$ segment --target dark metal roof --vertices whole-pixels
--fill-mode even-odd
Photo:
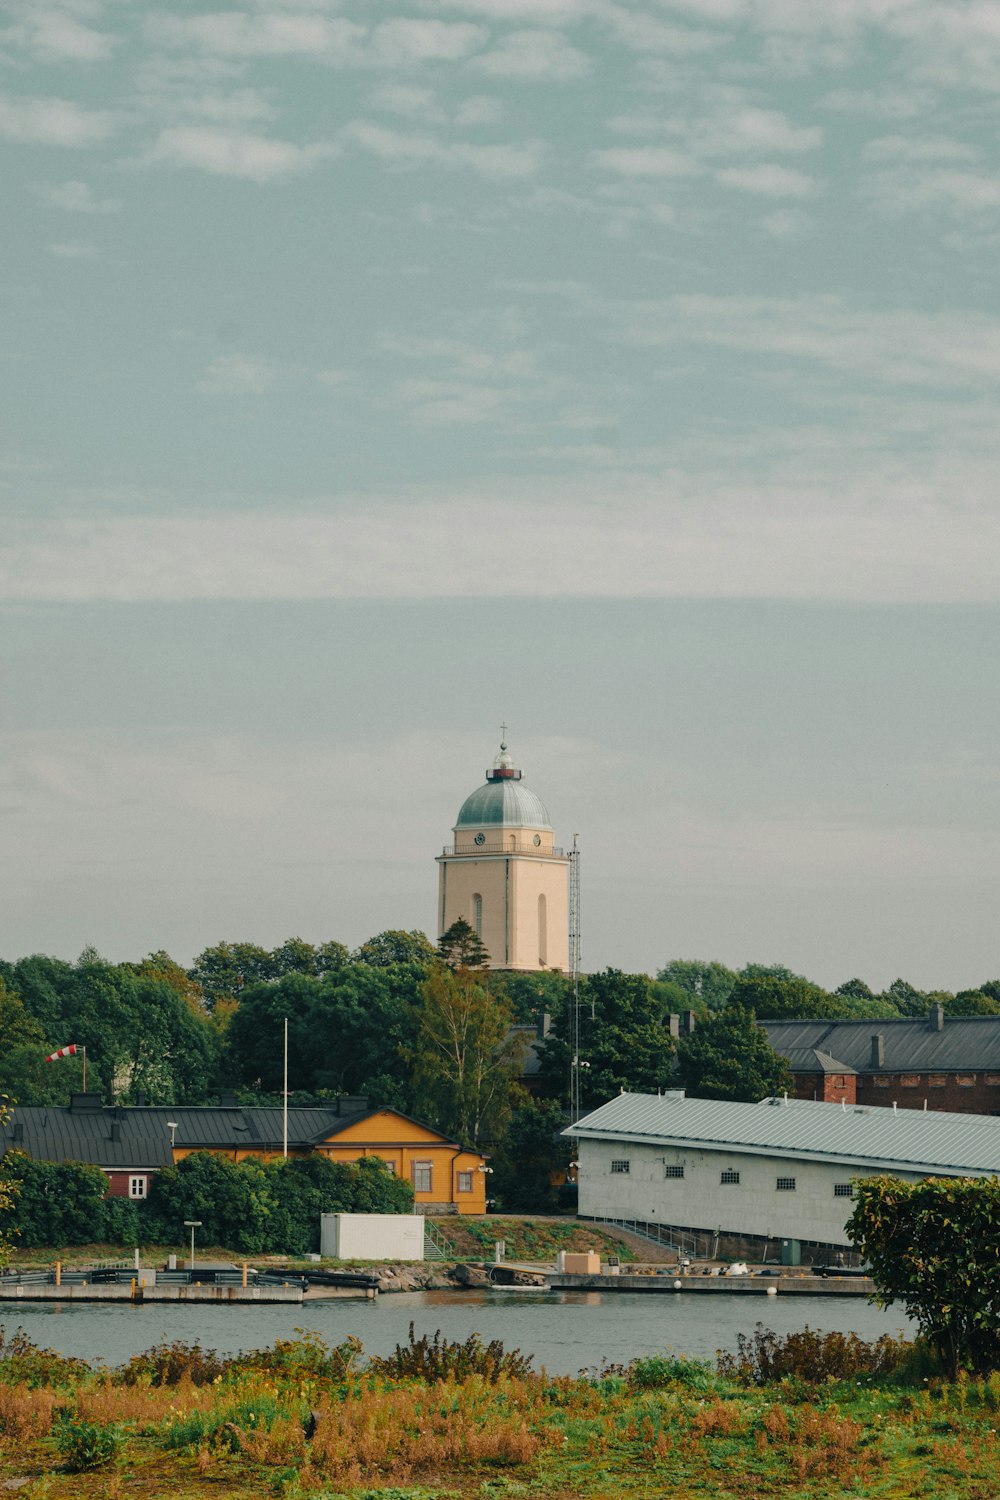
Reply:
[[[788,1060],[793,1072],[835,1074],[851,1075],[857,1073],[856,1069],[832,1056],[822,1049],[811,1047],[790,1049],[778,1048]]]
[[[841,1021],[815,1020],[766,1020],[762,1022],[774,1049],[789,1059],[794,1071],[819,1071],[815,1064],[799,1060],[806,1054],[819,1049],[838,1061],[837,1071],[855,1070],[860,1073],[886,1073],[932,1071],[1000,1071],[1000,1016],[947,1018],[939,1031],[934,1021],[925,1018],[871,1019]],[[880,1068],[871,1065],[872,1037],[883,1037],[884,1059]]]
[[[59,1107],[16,1106],[10,1121],[0,1128],[0,1151],[21,1150],[34,1160],[81,1161],[112,1169],[165,1167],[172,1164],[170,1122],[176,1122],[175,1144],[178,1149],[246,1150],[250,1151],[281,1150],[283,1139],[283,1123],[281,1107],[192,1107],[172,1105],[75,1109]],[[364,1108],[342,1116],[335,1107],[288,1107],[288,1141],[290,1149],[307,1149],[380,1111]]]

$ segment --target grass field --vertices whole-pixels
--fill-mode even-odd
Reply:
[[[294,1500],[350,1496],[354,1500],[429,1500],[433,1497],[550,1497],[554,1500],[692,1500],[696,1497],[868,1497],[872,1500],[992,1500],[997,1494],[1000,1375],[948,1384],[933,1374],[915,1346],[884,1340],[874,1347],[840,1336],[793,1335],[790,1341],[758,1340],[768,1359],[743,1356],[720,1370],[700,1363],[651,1358],[593,1379],[550,1378],[500,1346],[412,1339],[388,1359],[366,1359],[355,1341],[330,1349],[310,1335],[226,1363],[198,1347],[166,1346],[109,1373],[37,1348],[15,1332],[0,1344],[0,1488],[29,1496],[99,1500],[279,1496]]]

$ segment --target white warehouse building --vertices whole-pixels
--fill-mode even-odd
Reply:
[[[622,1093],[563,1132],[577,1140],[580,1217],[676,1229],[718,1241],[722,1237],[762,1244],[787,1240],[835,1250],[849,1246],[844,1226],[851,1213],[852,1179],[889,1173],[910,1182],[930,1176],[985,1176],[1000,1172],[1000,1118],[956,1113],[912,1111],[777,1098],[753,1104],[689,1098],[680,1090],[657,1096]]]

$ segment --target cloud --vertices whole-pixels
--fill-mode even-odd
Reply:
[[[340,154],[340,147],[334,142],[313,143],[305,146],[256,134],[206,126],[184,125],[162,130],[148,158],[153,161],[162,161],[178,166],[192,166],[213,174],[243,178],[263,183],[308,172],[323,161]]]
[[[487,41],[487,30],[471,22],[447,22],[435,19],[399,17],[387,19],[370,28],[347,19],[300,12],[287,14],[270,8],[258,13],[237,10],[182,17],[161,12],[149,18],[148,29],[152,42],[173,49],[193,48],[209,55],[222,58],[295,57],[343,66],[397,68],[432,62],[456,62]]]
[[[784,239],[800,236],[814,227],[814,221],[809,215],[798,209],[780,209],[761,218],[761,227],[773,238]]]
[[[723,169],[716,174],[717,181],[726,186],[759,195],[779,197],[806,197],[814,191],[814,180],[804,173],[775,164],[766,163],[748,167]]]
[[[113,37],[84,24],[69,13],[68,8],[48,5],[41,0],[36,1],[23,18],[3,33],[2,39],[9,44],[22,47],[44,63],[83,62],[103,61],[111,56],[115,42]]]
[[[872,601],[999,601],[1000,585],[994,563],[1000,544],[1000,518],[988,472],[975,493],[965,490],[959,507],[933,483],[888,481],[883,473],[852,481],[834,475],[828,487],[726,485],[602,473],[597,482],[520,484],[518,494],[416,494],[398,503],[367,498],[335,515],[324,513],[263,516],[243,511],[207,517],[123,517],[7,524],[0,547],[0,598],[10,602],[53,600],[65,602],[218,599],[451,599],[456,597],[723,598]],[[482,558],[495,552],[498,506],[508,534],[531,536],[532,546],[511,552],[503,569],[482,569]],[[426,400],[462,403],[463,387],[425,392]]]
[[[275,367],[265,360],[242,354],[219,355],[209,363],[195,388],[201,392],[214,395],[260,395],[269,390],[275,379]]]
[[[53,243],[46,246],[48,253],[59,258],[68,259],[92,259],[97,257],[99,252],[96,246],[88,242],[66,242],[64,243]]]
[[[486,177],[504,179],[515,179],[532,175],[538,168],[542,153],[542,143],[535,141],[497,145],[477,145],[459,142],[445,142],[430,134],[402,133],[362,120],[357,120],[345,127],[344,136],[381,159],[405,165],[429,163],[469,168]]]
[[[0,94],[0,138],[27,144],[53,145],[76,148],[97,144],[107,139],[116,127],[118,117],[110,111],[88,109],[72,101],[62,99]]]
[[[901,168],[897,170],[873,174],[863,182],[863,194],[882,214],[895,215],[926,211],[937,213],[943,210],[956,215],[994,211],[1000,208],[1000,177],[979,173],[949,169],[924,170]]]
[[[605,168],[627,178],[692,176],[699,172],[699,166],[690,155],[667,147],[648,146],[632,148],[628,147],[603,149],[592,152],[590,159],[594,165]]]
[[[929,162],[963,160],[974,160],[978,154],[976,150],[966,143],[945,137],[907,137],[896,134],[871,139],[862,150],[862,158],[867,161],[882,162]]]
[[[591,61],[587,55],[572,45],[558,32],[533,29],[523,29],[507,33],[492,51],[477,56],[472,65],[479,71],[492,76],[524,81],[566,82],[583,78],[591,71]]]
[[[48,206],[67,212],[89,214],[103,214],[119,212],[122,205],[119,199],[97,199],[89,185],[80,180],[72,180],[57,184],[39,184],[33,189],[41,201]]]
[[[769,357],[784,356],[792,369],[795,362],[804,361],[874,381],[949,390],[968,387],[979,394],[987,383],[1000,384],[1000,323],[976,313],[923,313],[912,309],[888,310],[853,307],[835,296],[789,298],[719,297],[696,295],[653,301],[621,302],[609,310],[591,304],[595,316],[608,315],[620,337],[636,344],[674,346],[679,342],[701,343]]]

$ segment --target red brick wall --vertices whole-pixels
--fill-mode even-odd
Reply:
[[[794,1093],[796,1098],[829,1102],[840,1102],[855,1103],[857,1078],[855,1074],[826,1074],[822,1073],[808,1074],[794,1074]]]
[[[137,1175],[146,1176],[147,1188],[147,1195],[152,1181],[152,1172],[128,1171],[110,1171],[108,1175],[109,1182],[107,1196],[121,1197],[128,1198],[130,1178]]]
[[[853,1103],[886,1107],[894,1103],[900,1108],[923,1110],[925,1098],[927,1110],[992,1115],[1000,1115],[1000,1073],[968,1072],[964,1073],[887,1073],[863,1075],[840,1075],[816,1073],[796,1073],[794,1089],[795,1098]]]

